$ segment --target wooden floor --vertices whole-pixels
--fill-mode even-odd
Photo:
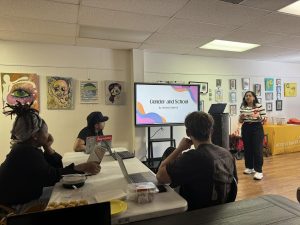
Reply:
[[[259,181],[253,180],[253,175],[243,175],[244,165],[244,160],[237,160],[237,166],[239,182],[238,185],[238,191],[237,200],[252,198],[260,195],[271,194],[275,194],[284,196],[292,200],[297,202],[296,195],[296,191],[299,186],[300,188],[300,152],[292,153],[267,157],[264,158],[263,172],[264,176],[263,180]]]

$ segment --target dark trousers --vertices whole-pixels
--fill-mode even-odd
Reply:
[[[257,172],[262,172],[263,160],[263,145],[264,133],[262,124],[257,122],[249,123],[245,122],[242,126],[242,137],[244,145],[244,149],[245,167],[251,169],[255,168],[253,169]]]

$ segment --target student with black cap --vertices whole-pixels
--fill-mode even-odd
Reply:
[[[77,152],[84,151],[85,151],[86,145],[86,138],[92,136],[99,136],[103,135],[103,130],[105,126],[105,122],[109,119],[107,116],[103,116],[102,112],[96,111],[91,113],[87,116],[87,126],[80,131],[74,144],[73,150]]]

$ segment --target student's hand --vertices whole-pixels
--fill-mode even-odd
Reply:
[[[99,173],[101,169],[101,165],[100,167],[99,163],[95,162],[88,162],[84,163],[76,165],[74,169],[78,171],[94,175]]]
[[[54,149],[52,149],[51,145],[53,144],[54,140],[53,136],[49,133],[49,135],[47,141],[43,146],[43,149],[49,154],[53,154],[55,152]]]
[[[192,144],[193,144],[191,139],[187,138],[182,138],[182,139],[179,144],[177,148],[178,149],[182,151],[189,149],[190,149]]]

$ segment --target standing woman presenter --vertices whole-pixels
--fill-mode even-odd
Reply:
[[[243,101],[241,105],[240,110],[239,122],[242,123],[242,137],[244,144],[245,167],[244,174],[251,175],[249,174],[254,174],[253,179],[257,180],[261,180],[263,177],[262,167],[263,165],[263,147],[264,133],[262,125],[266,118],[266,114],[265,110],[259,102],[254,92],[248,90],[243,97]]]

